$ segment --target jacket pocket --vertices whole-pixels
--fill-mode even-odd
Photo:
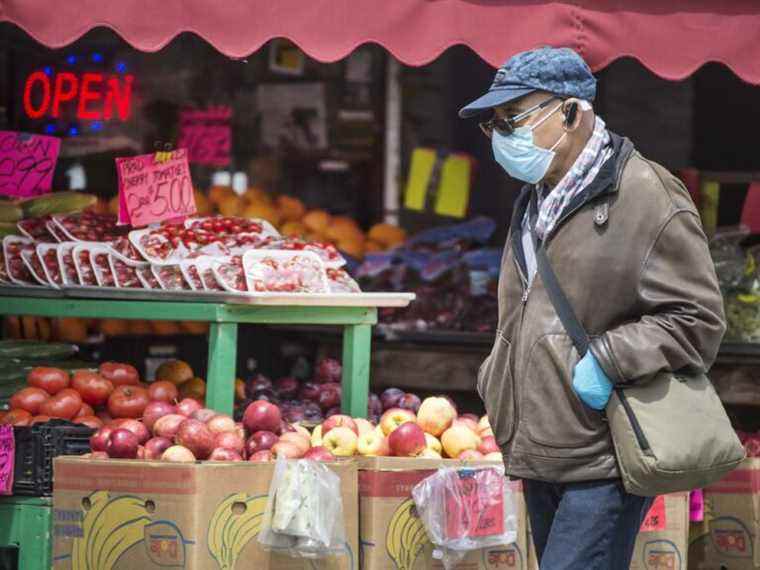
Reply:
[[[548,447],[577,449],[591,446],[607,436],[608,431],[601,414],[585,405],[572,388],[573,370],[578,361],[578,355],[569,337],[565,334],[549,334],[539,339],[530,351],[523,382],[523,419],[528,437],[535,443]]]
[[[491,353],[481,366],[479,371],[477,383],[477,390],[484,403],[492,430],[497,443],[503,446],[511,439],[514,427],[514,416],[513,381],[509,365],[511,345],[498,331]]]

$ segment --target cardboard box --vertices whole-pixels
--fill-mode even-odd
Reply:
[[[633,558],[629,570],[687,570],[689,527],[689,492],[684,492],[657,497],[642,526],[636,541]]]
[[[115,570],[143,570],[171,567],[192,570],[230,570],[246,568],[281,570],[327,569],[332,570],[359,570],[357,465],[353,459],[329,465],[340,476],[347,541],[345,555],[315,563],[261,550],[256,539],[260,529],[274,467],[274,463],[214,463],[175,464],[153,461],[93,460],[61,456],[54,461],[54,495],[53,502],[54,568],[64,570],[104,569]]]
[[[360,540],[362,547],[362,570],[423,570],[444,568],[441,562],[432,558],[432,546],[421,522],[414,512],[411,491],[414,486],[443,465],[475,467],[484,466],[495,466],[494,462],[463,462],[451,460],[434,460],[387,457],[359,459],[359,484]],[[527,570],[526,517],[521,485],[514,482],[519,523],[517,541],[513,544],[476,551],[468,555],[456,568],[460,570]]]
[[[736,469],[720,481],[705,489],[705,522],[693,524],[692,541],[690,547],[690,568],[694,570],[753,570],[760,567],[760,458],[747,459]]]

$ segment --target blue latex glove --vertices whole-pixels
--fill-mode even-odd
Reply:
[[[590,407],[596,410],[601,410],[605,408],[610,398],[613,388],[613,384],[607,376],[590,350],[586,354],[577,364],[574,369],[573,388],[581,400]]]

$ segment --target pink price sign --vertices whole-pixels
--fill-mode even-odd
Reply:
[[[232,111],[229,105],[206,109],[185,109],[180,112],[179,127],[179,147],[187,149],[189,162],[195,164],[220,167],[230,165],[231,133],[231,124]]]
[[[61,139],[55,137],[10,131],[0,131],[0,195],[19,197],[30,197],[50,192],[54,172],[61,144]]]
[[[649,511],[640,528],[640,532],[660,532],[666,530],[667,524],[665,496],[658,496],[654,501]]]
[[[116,162],[119,185],[119,223],[139,227],[158,222],[180,218],[194,214],[196,210],[192,182],[185,148],[168,153],[162,153],[123,158],[116,158]]]
[[[14,470],[15,446],[13,427],[9,425],[0,425],[0,495],[12,495]]]

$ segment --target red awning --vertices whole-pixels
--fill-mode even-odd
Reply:
[[[343,58],[362,43],[373,42],[380,44],[409,66],[426,64],[454,44],[465,44],[495,67],[516,51],[543,45],[570,46],[579,51],[596,70],[623,56],[633,56],[658,75],[671,79],[683,78],[708,61],[722,62],[748,82],[760,83],[760,2],[753,0],[586,0],[549,2],[538,0],[81,0],[0,0],[0,21],[10,21],[50,48],[65,46],[96,26],[110,27],[138,50],[158,51],[180,32],[195,32],[229,57],[245,57],[276,36],[290,39],[316,60],[333,61]]]

